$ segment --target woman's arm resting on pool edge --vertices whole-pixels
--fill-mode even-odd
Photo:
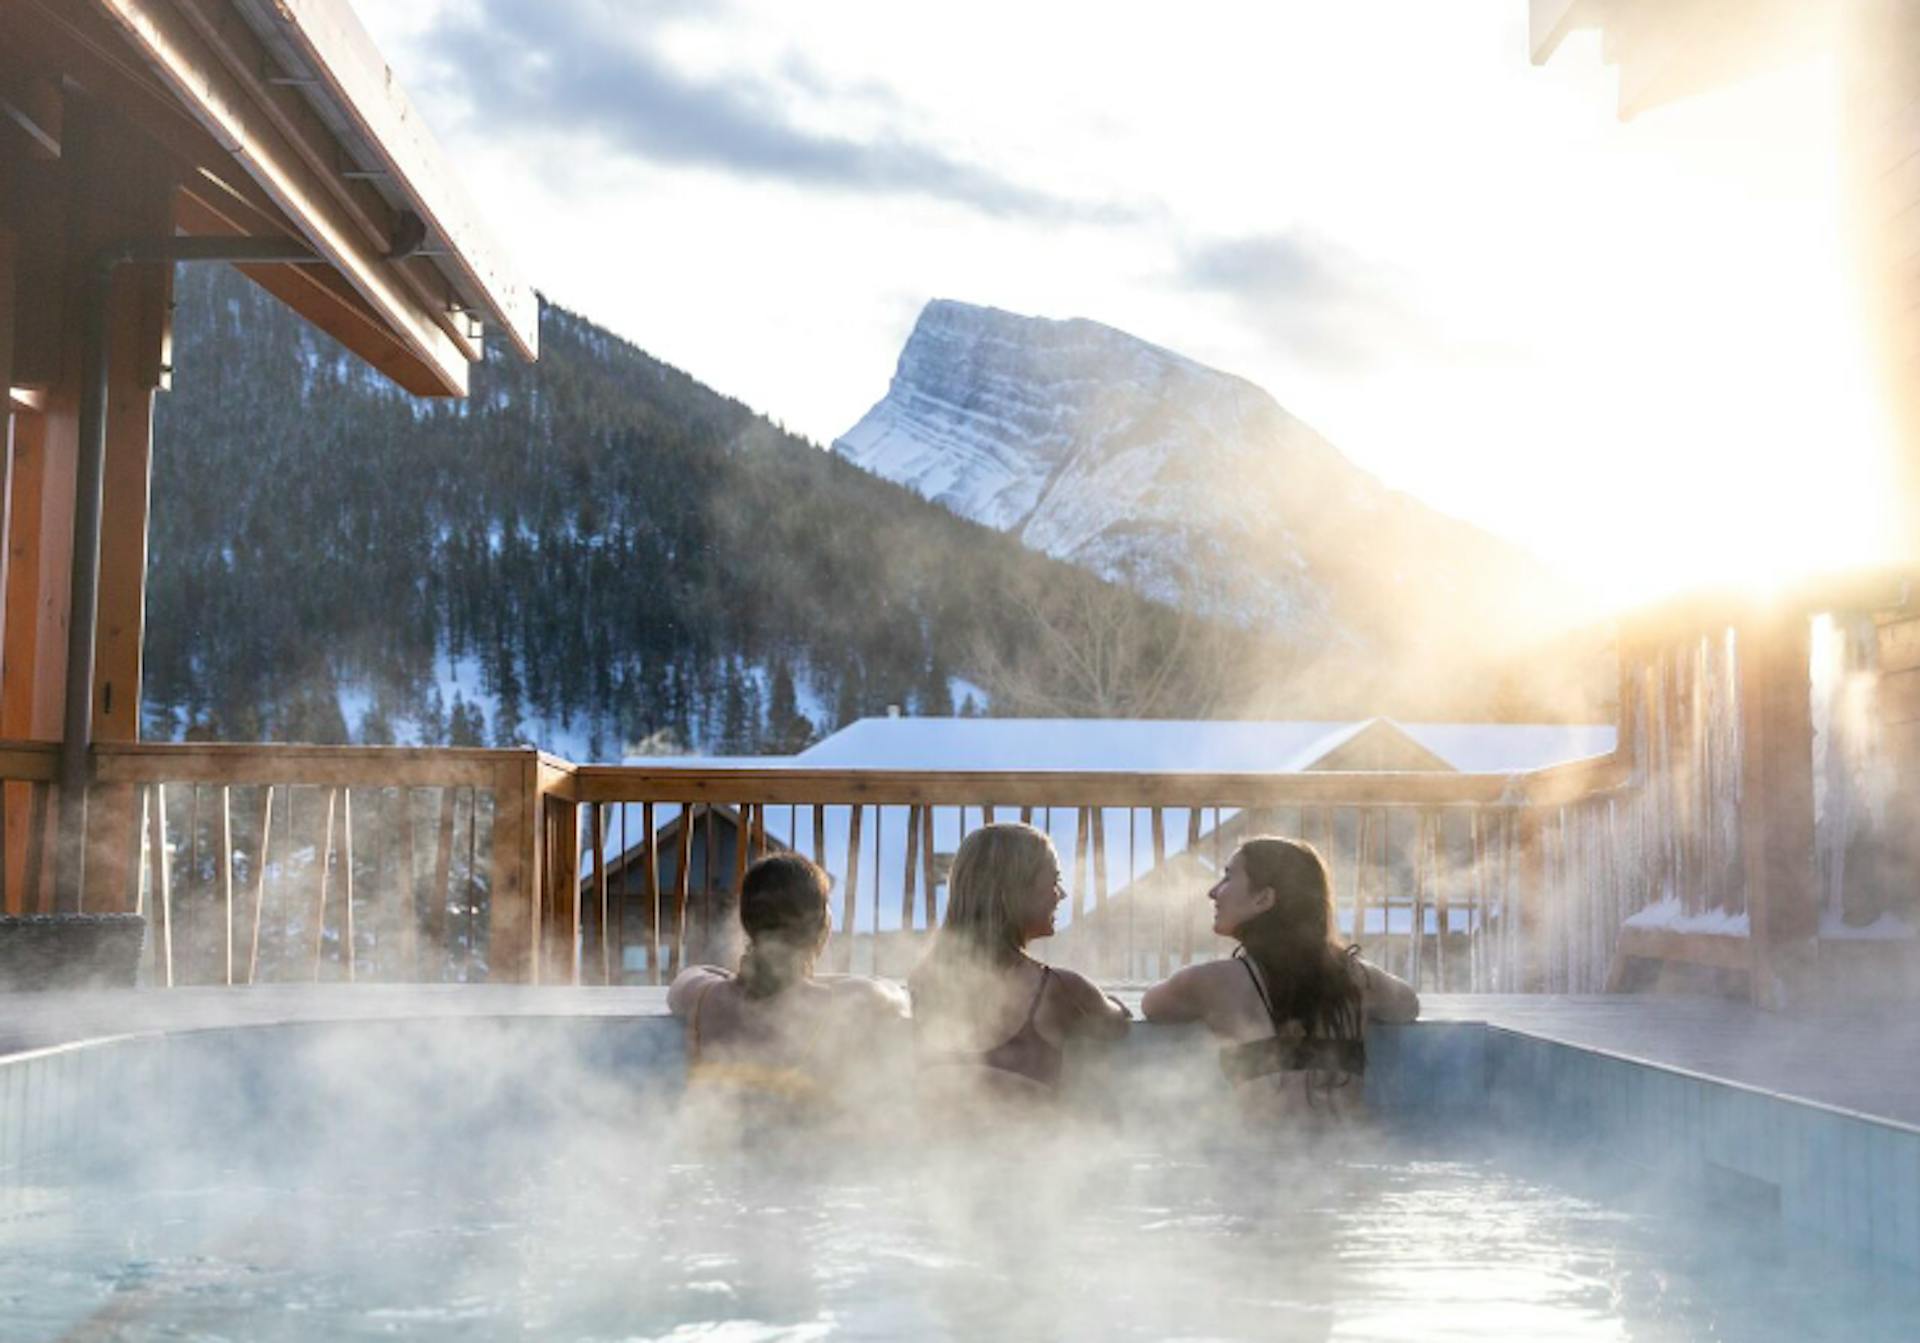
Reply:
[[[1078,1014],[1079,1023],[1075,1030],[1093,1039],[1110,1039],[1126,1035],[1132,1015],[1122,1003],[1100,990],[1089,980],[1073,971],[1056,968],[1053,973],[1062,993]]]
[[[1202,1019],[1206,1013],[1206,1000],[1202,984],[1205,967],[1198,965],[1185,968],[1147,990],[1141,1001],[1142,1015],[1147,1021],[1166,1022],[1188,1022]]]
[[[687,1016],[702,991],[713,983],[733,978],[732,972],[716,966],[700,965],[689,967],[678,975],[669,989],[668,1006],[670,1013],[677,1016]]]
[[[1411,985],[1376,965],[1361,959],[1359,963],[1366,1014],[1369,1019],[1384,1022],[1410,1022],[1418,1017],[1420,1005],[1418,995]]]

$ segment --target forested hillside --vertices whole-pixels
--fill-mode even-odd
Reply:
[[[498,352],[476,371],[469,401],[422,402],[397,392],[237,274],[222,268],[184,268],[179,276],[174,389],[160,398],[155,445],[144,711],[148,736],[259,740],[538,743],[604,759],[638,744],[728,751],[785,750],[864,713],[954,713],[955,676],[985,687],[996,711],[1187,714],[1217,712],[1242,689],[1234,669],[1255,668],[1263,686],[1285,678],[1295,654],[1146,602],[864,473],[564,310],[545,309],[541,361],[528,367]]]

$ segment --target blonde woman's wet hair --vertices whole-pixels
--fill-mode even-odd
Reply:
[[[929,960],[944,960],[961,956],[971,960],[1010,961],[1017,959],[1025,944],[1026,905],[1036,887],[1058,864],[1051,842],[1041,829],[1022,823],[1009,822],[984,825],[967,835],[957,851],[949,876],[948,908]]]

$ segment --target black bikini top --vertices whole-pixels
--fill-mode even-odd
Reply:
[[[1057,1088],[1063,1071],[1063,1050],[1045,1037],[1037,1028],[1036,1017],[1051,976],[1051,967],[1042,966],[1042,975],[1022,1024],[1014,1034],[1000,1044],[986,1051],[943,1051],[927,1061],[941,1064],[962,1063],[985,1067],[1017,1075],[1049,1088]]]
[[[1272,1003],[1252,963],[1236,953],[1246,970],[1277,1033],[1272,1037],[1222,1047],[1219,1053],[1220,1067],[1229,1081],[1236,1084],[1264,1076],[1285,1072],[1333,1072],[1356,1076],[1364,1074],[1367,1065],[1364,1041],[1358,1038],[1340,1039],[1287,1037],[1277,1034],[1283,1025],[1276,1019]]]

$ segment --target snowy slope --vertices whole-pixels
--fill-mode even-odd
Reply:
[[[1416,627],[1435,606],[1477,625],[1567,597],[1521,551],[1384,487],[1255,385],[1095,322],[1032,318],[946,300],[929,302],[905,347],[887,395],[833,445],[845,458],[974,520],[1015,533],[1034,548],[1128,582],[1155,597],[1224,613],[1312,640],[1372,646],[1424,641]]]

